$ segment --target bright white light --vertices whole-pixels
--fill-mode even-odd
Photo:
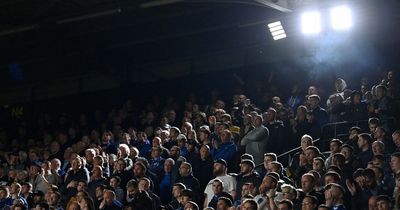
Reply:
[[[279,21],[278,21],[268,24],[268,27],[271,28],[278,26],[281,26],[281,22]]]
[[[278,40],[281,39],[286,38],[286,35],[282,25],[280,21],[276,21],[278,22],[275,22],[268,24],[269,29],[274,40]]]
[[[274,36],[273,39],[276,40],[282,39],[287,37],[286,34],[280,34],[282,35]]]
[[[321,20],[320,13],[315,11],[316,12],[307,12],[302,14],[301,19],[302,32],[305,34],[316,34],[320,32],[321,30]]]
[[[340,6],[332,9],[331,8],[330,15],[332,27],[332,28],[336,30],[343,30],[351,28],[352,24],[352,17],[350,8],[349,8],[345,6]]]

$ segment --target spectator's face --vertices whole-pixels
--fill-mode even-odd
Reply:
[[[274,188],[274,186],[275,188],[274,183],[271,177],[267,176],[263,179],[263,183],[266,189],[266,191],[267,191]]]
[[[160,158],[160,152],[158,148],[153,148],[151,151],[151,157],[154,159],[158,158],[159,156]]]
[[[252,120],[250,115],[246,115],[243,120],[243,124],[246,125],[250,125],[252,121]]]
[[[379,143],[378,142],[374,142],[372,145],[372,151],[374,155],[382,154],[383,153],[383,149]]]
[[[249,185],[245,184],[247,185],[244,185],[243,184],[241,193],[242,197],[249,194],[250,192]]]
[[[253,119],[253,124],[255,127],[259,127],[261,126],[263,122],[262,123],[262,118],[257,116],[253,118],[254,120]],[[268,116],[266,120],[268,122],[269,122],[273,120],[273,117],[268,118]],[[269,115],[268,113],[267,116]]]
[[[217,205],[217,210],[226,210],[227,206],[228,207],[224,200],[218,200]]]
[[[168,173],[170,173],[172,171],[173,165],[172,161],[165,161],[164,164],[164,171]]]
[[[309,98],[308,101],[310,108],[313,109],[317,107],[318,107],[319,103],[318,99],[314,98]]]
[[[329,175],[324,177],[325,185],[332,183],[335,183],[335,180],[333,176]]]
[[[80,167],[80,160],[79,162],[78,158],[77,158],[73,159],[73,160],[71,164],[73,170],[78,170]]]
[[[190,167],[186,164],[181,164],[180,169],[179,167],[179,172],[181,176],[185,177],[189,175],[190,173]]]
[[[25,194],[23,193],[29,193],[31,189],[29,185],[22,185],[21,193]]]
[[[396,147],[400,147],[400,134],[396,133],[395,133],[392,135],[392,139],[393,141],[396,146]]]
[[[244,174],[246,174],[250,172],[251,172],[252,169],[251,166],[250,167],[247,163],[243,163],[241,164],[240,165],[240,172]]]
[[[92,171],[93,176],[97,178],[101,177],[102,176],[102,172],[100,168],[96,167],[94,167]]]
[[[378,126],[377,124],[370,123],[369,126],[370,133],[373,134],[375,133],[376,129]]]
[[[140,182],[139,180],[138,187],[139,185],[139,190],[144,191],[148,191],[149,187],[149,183],[147,181],[143,180],[141,180]]]
[[[184,210],[192,210],[196,209],[194,205],[191,203],[186,203],[184,207]]]
[[[138,155],[137,154],[137,153],[135,149],[134,148],[133,146],[131,149],[130,147],[130,157],[132,158]]]
[[[11,183],[10,190],[10,194],[14,194],[19,192],[18,185],[14,183],[12,185]]]
[[[173,157],[178,157],[179,155],[179,148],[175,146],[173,146],[170,151],[170,156]]]
[[[313,170],[317,171],[321,171],[323,169],[324,163],[322,161],[314,159],[313,162]]]
[[[0,198],[1,200],[6,198],[7,196],[7,194],[5,190],[0,190]]]
[[[78,204],[79,203],[73,203],[69,206],[68,210],[80,210],[80,208]]]
[[[108,205],[112,203],[113,199],[113,197],[111,193],[110,192],[106,192],[105,194],[104,192],[103,198],[106,203],[107,205],[108,203]]]
[[[250,203],[246,202],[240,206],[240,210],[252,210],[253,209]]]
[[[180,203],[184,206],[185,206],[187,202],[191,200],[190,197],[186,196],[181,196]]]
[[[269,162],[270,164],[273,160],[274,159],[270,156],[265,156],[264,159],[264,163],[263,161],[264,167],[266,170],[270,170],[270,167]]]
[[[382,88],[377,88],[376,90],[376,94],[378,99],[383,99],[381,98],[385,97],[386,94],[384,89]]]
[[[38,203],[42,202],[43,198],[43,196],[37,195],[36,195],[32,198],[34,199],[34,203]]]
[[[77,191],[80,192],[85,191],[87,187],[86,183],[83,182],[79,182],[77,186]]]
[[[302,210],[314,210],[317,206],[309,197],[305,197],[302,202]]]
[[[313,183],[311,178],[307,176],[303,176],[301,180],[301,182],[302,190],[306,193],[311,192],[313,190],[314,184],[315,183]]]
[[[76,195],[76,199],[78,202],[82,202],[81,201],[85,195],[84,192],[78,192]]]
[[[51,144],[50,148],[50,152],[53,154],[58,152],[60,150],[60,146],[58,142],[53,141]]]
[[[202,146],[200,150],[200,157],[203,161],[204,160],[208,157],[209,153],[209,151],[207,147],[206,146]]]
[[[223,131],[221,134],[221,141],[224,142],[229,142],[230,141],[230,137],[228,132],[227,131]]]
[[[135,191],[134,187],[127,187],[127,192],[126,193],[129,198],[132,198],[134,195]]]
[[[172,191],[173,196],[176,198],[178,198],[182,190],[178,187],[177,186],[173,186]]]
[[[332,142],[331,144],[330,142],[330,151],[334,154],[339,152],[340,151],[340,147],[339,146],[336,142]]]
[[[59,169],[60,165],[60,162],[56,161],[58,160],[53,159],[51,162],[51,169],[54,170],[55,170]]]
[[[152,143],[153,146],[160,146],[160,141],[161,143],[160,138],[153,138]]]
[[[279,165],[276,163],[271,163],[270,166],[270,170],[273,172],[275,172],[279,174],[281,173],[281,170],[280,165]]]
[[[50,205],[54,205],[58,204],[58,197],[55,193],[51,193],[49,201],[50,201],[49,204]]]
[[[341,153],[344,155],[345,159],[346,160],[350,160],[352,158],[352,154],[350,149],[346,147],[344,147],[343,149],[342,147]]]
[[[310,86],[308,89],[308,95],[311,95],[319,93],[317,92],[317,88],[314,86]]]
[[[390,210],[390,205],[387,201],[383,200],[381,200],[377,202],[377,209],[380,210]]]
[[[385,137],[385,133],[383,129],[381,128],[376,128],[374,134],[375,139],[381,139]]]
[[[305,137],[301,139],[301,148],[305,151],[308,146],[311,146],[311,140],[309,138]]]
[[[376,210],[378,209],[377,206],[376,196],[371,196],[368,200],[368,210]]]
[[[318,153],[317,155],[316,152],[312,149],[307,149],[305,152],[306,157],[308,162],[311,163],[312,163],[313,159],[317,157],[318,157]]]
[[[216,194],[216,195],[222,192],[223,190],[222,184],[219,182],[213,182],[212,187],[212,191],[213,189],[214,194]]]
[[[289,206],[286,204],[281,203],[283,204],[278,204],[278,210],[290,210]]]
[[[144,172],[142,166],[141,166],[137,164],[135,164],[134,169],[134,174],[136,177],[140,177],[144,176]]]
[[[103,133],[103,137],[102,140],[103,144],[106,144],[110,142],[112,138],[111,134],[107,132]]]
[[[119,173],[120,172],[124,171],[125,167],[125,162],[121,160],[118,160],[116,163],[116,169]]]
[[[355,96],[354,94],[353,101],[354,104],[359,104],[361,101],[361,95],[360,94],[356,94]]]
[[[291,192],[291,189],[287,187],[286,187],[282,189],[282,198],[285,199],[292,200],[296,198],[296,194],[295,196],[294,192]]]
[[[201,131],[199,133],[199,138],[201,142],[202,140],[202,142],[207,140],[208,138],[208,136],[205,132]]]
[[[367,143],[366,140],[363,139],[363,138],[359,136],[358,141],[357,139],[357,144],[360,149],[364,147],[364,145],[365,147]]]
[[[218,163],[214,163],[213,168],[213,175],[218,176],[224,173],[224,166],[222,164]]]
[[[119,183],[117,179],[115,178],[111,178],[110,181],[110,186],[114,188],[114,189],[118,187]]]

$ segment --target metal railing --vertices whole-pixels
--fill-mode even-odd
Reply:
[[[363,130],[368,129],[368,120],[362,120],[358,121],[348,122],[349,121],[330,123],[326,124],[321,128],[322,134],[323,137],[317,139],[313,141],[313,145],[326,143],[328,141],[333,138],[337,138],[339,136],[348,136],[348,132],[351,127],[357,126],[361,128]],[[292,149],[288,151],[278,155],[277,156],[278,159],[291,155],[301,149],[301,145],[297,147]],[[386,124],[395,125],[396,121],[396,120],[393,116],[392,118],[388,118],[380,119],[381,124]],[[340,133],[339,132],[342,129],[338,129],[339,126],[342,126],[345,131],[346,132]],[[263,163],[262,163],[258,165],[257,164],[256,168],[263,166]],[[329,135],[329,131],[333,131],[333,135]],[[289,163],[291,160],[290,156],[289,157]],[[333,130],[328,130],[330,128]]]

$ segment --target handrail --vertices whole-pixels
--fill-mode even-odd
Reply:
[[[277,156],[277,158],[279,158],[285,156],[298,150],[301,149],[301,146],[299,146],[297,147],[292,149]],[[320,141],[321,139],[319,138],[315,140],[313,140],[313,144]],[[258,168],[264,165],[263,164],[262,162],[260,165],[259,163],[256,167],[255,165],[255,168]]]
[[[325,129],[332,127],[334,130],[334,136],[331,137],[335,137],[338,135],[337,131],[337,127],[341,125],[345,125],[358,126],[362,123],[368,123],[369,120],[367,118],[366,120],[352,121],[345,121],[330,123],[328,123],[322,126],[321,129],[322,133]],[[396,118],[392,117],[387,117],[389,118],[383,118],[379,120],[382,122],[394,121],[392,122],[395,123],[396,123]]]
[[[330,126],[334,126],[335,133],[334,136],[335,138],[337,135],[336,130],[337,132],[337,126],[340,125],[350,124],[354,125],[354,124],[358,126],[361,123],[368,122],[368,120],[361,120],[359,121],[344,121],[340,122],[328,123],[322,126],[321,131],[322,131]],[[294,148],[277,156],[277,158],[283,157],[296,151],[300,149],[302,147],[300,146],[295,148]],[[395,121],[397,120],[393,117],[389,117],[391,118],[384,118],[380,119],[381,123],[383,121],[388,121],[393,120],[393,123],[397,122]],[[323,139],[319,138],[315,140],[313,140],[313,144],[318,142]],[[264,165],[263,164],[263,163],[259,164],[254,168],[258,168]],[[331,137],[329,138],[323,138],[326,139],[330,139]]]
[[[279,158],[286,155],[298,150],[302,147],[300,146],[295,148],[294,148],[277,156],[277,158]],[[315,140],[313,140],[313,144],[316,142],[320,141],[322,139],[319,138]]]

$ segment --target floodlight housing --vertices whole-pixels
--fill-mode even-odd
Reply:
[[[287,37],[283,27],[280,21],[278,21],[268,24],[268,27],[274,40],[277,40],[282,39]]]
[[[346,30],[352,27],[352,17],[351,10],[349,7],[343,6],[337,6],[339,7],[335,7],[330,10],[330,15],[331,25],[334,30]]]
[[[302,32],[305,34],[319,34],[317,33],[321,32],[321,16],[319,12],[315,11],[309,11],[311,12],[306,12],[301,15],[301,22]]]

